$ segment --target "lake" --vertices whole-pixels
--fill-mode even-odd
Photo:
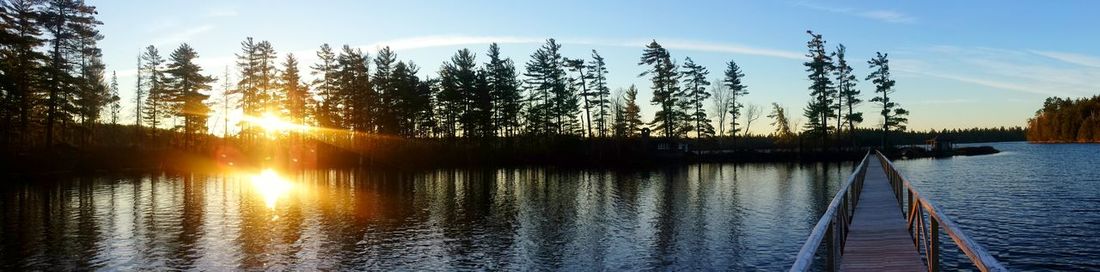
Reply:
[[[215,174],[181,173],[110,175],[7,182],[0,186],[0,270],[96,268],[114,270],[198,269],[203,270],[248,269],[295,270],[383,269],[412,270],[590,270],[786,270],[842,180],[848,176],[853,163],[771,164],[704,164],[637,170],[586,170],[546,168],[388,172],[366,170],[298,171],[235,171]],[[988,156],[898,161],[900,170],[1010,269],[1100,270],[1100,174],[1096,154],[1100,145],[1032,145],[1021,143],[993,144],[1004,153]],[[956,268],[962,260],[950,253],[945,268]]]

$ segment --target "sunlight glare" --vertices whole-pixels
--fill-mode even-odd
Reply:
[[[254,122],[260,126],[269,133],[284,132],[289,130],[294,127],[294,125],[281,119],[272,113],[268,112],[263,114],[263,116],[254,120]]]
[[[277,199],[285,195],[291,190],[292,184],[278,175],[273,169],[265,169],[258,175],[254,175],[252,178],[252,182],[254,187],[260,194],[263,197],[268,208],[274,209],[276,204]]]

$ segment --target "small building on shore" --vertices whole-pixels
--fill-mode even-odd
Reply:
[[[933,154],[938,155],[950,154],[954,151],[955,147],[955,143],[953,139],[942,136],[936,136],[931,139],[925,141],[928,146],[928,148]]]

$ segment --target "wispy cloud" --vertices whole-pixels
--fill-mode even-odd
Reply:
[[[164,45],[180,43],[185,42],[189,40],[193,37],[200,34],[207,32],[215,28],[213,24],[208,24],[185,29],[184,30],[169,34],[160,38],[156,39],[156,44],[160,45]]]
[[[916,23],[917,19],[914,17],[898,11],[890,10],[873,9],[865,10],[847,7],[835,7],[822,5],[805,1],[804,1],[794,3],[795,6],[817,10],[841,14],[866,18],[889,23],[902,24],[909,24]]]
[[[1048,51],[1032,50],[1029,52],[1064,62],[1084,66],[1100,68],[1100,57],[1096,57],[1092,56],[1074,53],[1053,51]]]
[[[441,35],[404,38],[378,42],[359,47],[366,49],[376,49],[384,46],[388,46],[394,49],[412,49],[472,45],[480,45],[492,43],[507,44],[535,44],[544,43],[547,38],[537,37],[513,36],[478,36],[456,35]],[[776,49],[755,47],[738,44],[687,40],[665,39],[657,39],[667,48],[694,51],[728,53],[791,59],[801,59],[803,54],[799,52]],[[652,39],[622,39],[618,40],[606,39],[589,39],[565,38],[557,40],[562,44],[571,44],[622,47],[643,47]]]
[[[1100,77],[1100,59],[1086,55],[1053,53],[1046,51],[1042,54],[1032,50],[1015,50],[994,48],[976,47],[935,46],[909,54],[903,58],[897,58],[891,61],[900,76],[930,77],[957,81],[996,89],[1033,94],[1061,96],[1080,96],[1092,93],[1096,89],[1095,79]],[[1081,65],[1086,67],[1075,66],[1071,67],[1039,57],[1036,54],[1062,61]]]

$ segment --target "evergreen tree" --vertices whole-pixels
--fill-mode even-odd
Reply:
[[[568,90],[561,56],[559,52],[561,46],[553,39],[548,39],[546,43],[531,55],[531,59],[526,65],[526,81],[528,92],[528,104],[526,118],[529,132],[536,135],[560,134],[564,125],[561,113],[565,106],[568,97],[562,97],[563,94],[569,94]]]
[[[771,123],[776,129],[773,135],[777,140],[777,144],[783,145],[790,144],[795,136],[791,129],[791,126],[783,108],[777,103],[772,103],[772,112],[766,117],[772,118],[773,122]]]
[[[119,85],[117,79],[117,73],[112,71],[111,81],[109,87],[109,95],[108,102],[110,106],[109,117],[110,123],[113,125],[117,125],[119,121],[119,116],[121,112],[121,103],[119,93]]]
[[[387,46],[378,50],[376,57],[374,59],[375,67],[374,74],[371,79],[374,88],[378,98],[376,112],[371,115],[375,119],[380,133],[392,135],[398,133],[398,118],[395,106],[396,106],[396,83],[391,79],[396,61],[396,54]]]
[[[895,102],[891,101],[890,95],[894,92],[893,88],[896,82],[890,76],[889,66],[887,54],[876,52],[876,57],[867,62],[872,70],[871,74],[867,76],[866,80],[870,80],[876,87],[875,92],[882,95],[873,97],[870,101],[878,104],[882,107],[881,114],[883,118],[882,127],[882,147],[887,148],[889,143],[888,139],[888,135],[891,130],[904,131],[906,127],[908,111],[902,108]]]
[[[318,126],[328,128],[334,128],[341,127],[339,123],[342,119],[338,110],[340,98],[336,89],[336,78],[337,60],[336,55],[328,44],[323,44],[317,54],[319,62],[312,66],[311,74],[315,77],[312,83],[314,89],[320,97],[320,101],[318,104],[315,118]]]
[[[477,125],[475,116],[480,114],[474,110],[473,99],[475,93],[479,92],[479,77],[476,67],[475,56],[467,49],[461,49],[453,56],[449,62],[445,62],[440,71],[440,79],[441,91],[439,95],[439,101],[443,106],[442,111],[444,132],[447,137],[458,137],[460,129],[463,136],[473,136],[476,132]]]
[[[152,129],[152,136],[156,135],[156,130],[164,121],[170,100],[172,99],[170,92],[164,87],[164,72],[163,68],[164,60],[159,54],[159,52],[154,46],[150,45],[146,49],[141,58],[143,65],[140,70],[145,76],[145,81],[147,88],[142,115],[145,119],[145,123]]]
[[[493,118],[495,126],[501,131],[498,133],[506,137],[515,136],[519,127],[519,121],[517,117],[520,113],[522,96],[514,65],[512,60],[508,58],[501,59],[499,47],[496,43],[490,45],[488,54],[489,62],[485,64],[485,70],[489,73],[488,80],[491,91],[494,108]]]
[[[284,69],[281,78],[279,82],[285,93],[285,106],[287,109],[287,114],[291,121],[296,124],[304,124],[308,118],[307,114],[309,112],[307,108],[311,101],[311,97],[308,86],[303,85],[299,72],[297,59],[291,54],[287,54],[286,60],[283,64]]]
[[[146,95],[146,91],[144,89],[143,79],[144,79],[143,73],[144,69],[142,64],[143,54],[139,52],[137,59],[137,64],[134,97],[134,110],[136,134],[140,138],[143,119],[143,114],[142,105]]]
[[[357,131],[368,132],[374,132],[375,128],[371,113],[375,112],[375,102],[377,98],[370,80],[369,57],[360,50],[344,45],[342,51],[337,58],[337,68],[335,72],[335,88],[339,98],[338,109],[342,112],[344,127]]]
[[[49,0],[46,4],[38,21],[50,36],[48,47],[50,61],[45,68],[43,86],[46,90],[45,143],[48,147],[54,144],[54,130],[59,122],[66,123],[70,120],[71,113],[77,108],[75,104],[75,97],[82,87],[88,87],[79,67],[74,67],[74,63],[80,64],[79,57],[87,56],[80,46],[91,29],[102,23],[94,19],[95,8],[77,0]]]
[[[196,145],[196,134],[205,134],[207,130],[207,121],[211,109],[204,101],[210,96],[203,92],[211,90],[211,85],[216,79],[201,74],[202,68],[194,62],[198,57],[197,51],[185,43],[170,54],[170,60],[165,71],[165,89],[171,90],[175,95],[174,100],[177,105],[175,114],[183,118],[184,146],[190,148]]]
[[[653,92],[652,103],[660,107],[652,122],[664,137],[678,137],[684,133],[682,123],[686,114],[679,110],[679,94],[677,66],[672,60],[669,52],[653,40],[645,49],[638,65],[650,65],[650,69],[640,74],[639,77],[650,75]]]
[[[393,71],[390,78],[392,90],[395,92],[392,95],[394,103],[393,112],[396,118],[396,125],[397,133],[402,136],[408,138],[415,137],[417,129],[417,119],[422,112],[423,108],[422,103],[417,93],[419,87],[420,81],[416,75],[418,68],[412,63],[408,64],[399,61],[393,67]]]
[[[255,49],[251,58],[256,62],[255,70],[253,75],[257,90],[257,96],[258,102],[263,109],[264,114],[281,112],[283,103],[279,93],[277,77],[278,71],[276,67],[277,60],[277,54],[271,43],[265,40],[256,44]]]
[[[17,133],[14,138],[20,143],[27,142],[31,123],[42,95],[43,81],[42,75],[46,73],[42,64],[47,60],[47,56],[35,50],[45,44],[40,26],[43,7],[41,1],[29,0],[13,0],[2,2],[0,21],[3,27],[4,46],[0,48],[0,72],[3,76],[2,86],[4,97],[4,105],[5,137],[13,137],[7,133]],[[14,122],[15,129],[9,129]]]
[[[826,148],[830,127],[828,123],[829,118],[834,117],[833,105],[836,91],[829,76],[834,68],[832,54],[827,54],[825,48],[825,42],[820,34],[815,34],[811,31],[806,31],[812,38],[806,43],[809,50],[807,56],[811,60],[804,63],[809,73],[808,77],[811,81],[810,92],[811,100],[806,107],[804,116],[807,117],[806,132],[820,137],[822,148]]]
[[[689,117],[689,121],[694,122],[692,127],[696,132],[696,137],[700,138],[714,135],[714,129],[707,115],[703,103],[712,95],[706,90],[710,83],[706,78],[710,72],[704,67],[695,63],[689,56],[685,61],[681,74],[684,79],[684,100],[688,106],[686,109],[690,113]]]
[[[835,52],[837,63],[835,72],[836,78],[837,96],[837,127],[839,132],[842,122],[847,124],[850,137],[855,130],[855,125],[863,121],[862,113],[854,110],[863,101],[859,98],[860,92],[856,87],[858,81],[853,72],[853,68],[847,63],[845,58],[846,48],[843,44],[839,44]]]
[[[252,37],[247,37],[241,44],[241,53],[237,54],[237,67],[240,72],[239,81],[236,89],[232,93],[241,97],[238,106],[242,111],[245,116],[259,116],[263,108],[260,89],[258,88],[259,84],[258,73],[260,67],[257,51],[257,46]],[[245,121],[242,125],[241,137],[247,142],[254,140],[256,134],[252,125]]]
[[[741,131],[738,121],[742,114],[741,110],[744,106],[742,101],[744,96],[748,94],[747,86],[743,84],[742,80],[745,76],[734,60],[728,62],[723,82],[728,91],[728,103],[726,107],[730,116],[730,136],[736,139],[737,133]]]
[[[608,98],[610,94],[610,90],[607,85],[607,76],[608,72],[604,58],[595,50],[592,50],[592,59],[589,64],[588,77],[591,81],[591,89],[588,98],[596,112],[596,130],[599,137],[606,137],[609,129],[608,124],[608,120],[610,117],[610,108]]]
[[[580,98],[584,101],[585,119],[586,132],[583,134],[587,137],[592,137],[591,118],[591,111],[590,97],[586,83],[590,80],[590,74],[586,73],[589,68],[582,59],[569,59],[567,58],[563,60],[566,67],[570,72],[576,72],[577,76],[578,77],[570,79],[571,84],[575,89],[579,84]]]
[[[624,134],[623,135],[627,137],[635,137],[639,135],[642,129],[643,123],[641,120],[640,107],[637,103],[637,97],[638,89],[632,84],[625,93],[625,99],[621,122],[624,128],[623,130]]]
[[[105,78],[106,67],[102,60],[102,50],[96,45],[103,37],[96,28],[103,23],[94,18],[96,12],[95,7],[87,6],[82,1],[76,6],[74,19],[68,23],[73,32],[75,43],[71,45],[75,60],[76,69],[78,73],[77,88],[74,98],[76,107],[71,114],[79,116],[82,127],[80,137],[81,142],[88,142],[97,122],[101,116],[102,111],[108,103],[108,88]]]

